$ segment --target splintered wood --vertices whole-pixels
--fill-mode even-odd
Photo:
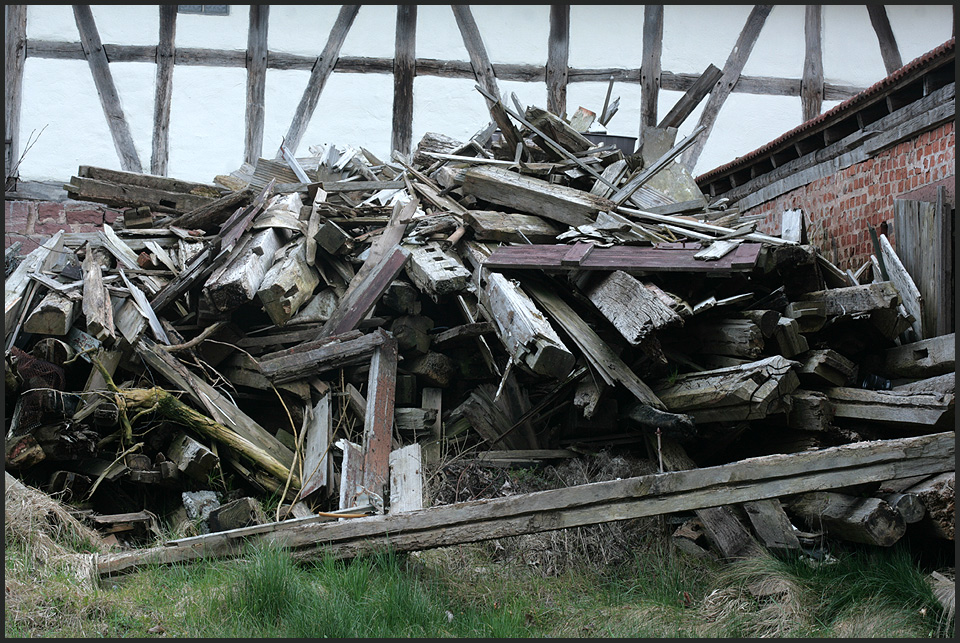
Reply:
[[[99,557],[98,572],[105,576],[151,564],[237,554],[244,539],[259,538],[289,545],[306,557],[322,551],[345,557],[387,545],[407,551],[662,514],[677,514],[677,546],[730,559],[799,549],[793,522],[833,537],[887,547],[912,530],[952,540],[955,335],[926,336],[923,302],[883,236],[872,283],[836,269],[808,242],[804,211],[783,211],[781,236],[762,234],[734,208],[709,205],[690,176],[671,163],[697,136],[675,143],[677,125],[709,91],[710,68],[660,127],[644,122],[642,146],[635,155],[591,142],[583,132],[597,114],[581,107],[569,120],[536,106],[514,110],[501,100],[469,10],[455,9],[492,121],[465,143],[432,131],[414,148],[383,162],[363,147],[311,146],[309,156],[293,156],[302,131],[295,131],[275,159],[256,159],[209,185],[82,165],[67,187],[70,196],[124,211],[95,233],[58,232],[9,271],[5,284],[7,470],[70,502],[84,502],[93,527],[135,547]],[[631,453],[654,463],[655,474],[532,493],[439,505],[425,475],[454,460],[475,467],[530,467],[603,453]],[[144,550],[155,516],[164,525],[193,535]],[[319,70],[325,78],[336,59],[339,35]],[[356,8],[343,9],[337,33],[345,34]],[[262,515],[268,498],[277,514]]]

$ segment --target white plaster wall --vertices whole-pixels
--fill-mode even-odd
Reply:
[[[120,168],[87,63],[80,61],[28,58],[25,64],[20,146],[35,138],[20,167],[21,179],[65,181],[82,165]],[[206,183],[241,166],[243,154],[246,73],[243,69],[175,66],[171,117],[169,176]],[[306,156],[309,145],[330,143],[365,147],[384,160],[390,157],[393,81],[390,75],[335,73],[329,78],[297,153]],[[662,67],[665,72],[699,74],[711,63],[722,69],[749,13],[752,5],[666,5],[664,15]],[[724,105],[693,174],[699,174],[744,155],[802,123],[800,99],[732,93]],[[569,62],[572,67],[638,68],[642,61],[643,5],[572,5]],[[876,37],[864,5],[824,5],[823,12],[824,71],[826,82],[867,87],[886,76]],[[549,5],[474,5],[473,12],[492,63],[546,64],[549,27]],[[463,140],[476,133],[490,118],[473,80],[419,76],[414,83],[414,144],[429,130]],[[775,5],[745,66],[744,75],[800,78],[804,61],[803,5]],[[321,53],[340,5],[271,5],[268,41],[269,50],[311,56]],[[113,63],[111,69],[143,168],[149,170],[156,70],[152,63]],[[951,38],[952,5],[890,5],[886,9],[905,64]],[[177,15],[176,46],[245,50],[249,18],[246,5],[232,5],[229,16]],[[273,156],[286,132],[309,77],[309,71],[267,71],[263,156]],[[104,44],[152,45],[156,43],[159,21],[156,5],[93,5],[93,13]],[[340,51],[343,56],[393,57],[395,5],[363,5]],[[446,60],[470,60],[448,5],[419,5],[416,56]],[[70,5],[28,5],[27,38],[77,42],[78,34]],[[621,83],[613,87],[621,107],[608,126],[609,133],[635,137],[639,128],[640,85]],[[606,92],[606,82],[568,84],[568,113],[580,106],[600,112]],[[512,108],[511,92],[523,103],[546,107],[546,84],[500,81],[501,93]],[[658,101],[659,114],[669,110],[682,93],[663,90]],[[703,110],[703,102],[680,128],[680,137],[689,134]],[[838,104],[825,101],[824,111]]]

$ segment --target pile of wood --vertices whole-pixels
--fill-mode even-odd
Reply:
[[[758,233],[755,222],[720,203],[709,204],[675,159],[699,133],[676,144],[676,128],[647,128],[639,151],[631,155],[587,139],[592,113],[582,110],[567,120],[535,107],[511,109],[489,95],[494,122],[465,143],[428,133],[410,158],[378,159],[366,150],[322,145],[297,159],[287,150],[204,185],[84,166],[66,187],[71,197],[119,208],[123,215],[96,233],[58,233],[20,262],[5,282],[6,469],[72,504],[104,533],[132,535],[191,519],[210,532],[101,561],[101,574],[115,573],[145,563],[233,553],[246,537],[270,537],[308,552],[321,547],[348,554],[389,543],[400,549],[418,549],[663,513],[688,516],[673,540],[693,552],[711,548],[727,558],[748,555],[759,546],[793,550],[824,535],[889,546],[914,522],[936,537],[953,539],[954,335],[919,339],[905,275],[883,235],[877,258],[858,272],[841,272],[801,238],[791,211],[779,237]],[[659,475],[444,507],[424,507],[424,472],[452,457],[473,458],[487,466],[527,466],[606,450],[636,450],[657,463]],[[281,505],[266,517],[260,508],[269,497]]]

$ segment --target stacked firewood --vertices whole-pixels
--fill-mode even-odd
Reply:
[[[662,472],[720,466],[747,458],[807,452],[867,441],[906,439],[952,431],[954,406],[954,336],[920,338],[902,286],[883,276],[896,269],[895,256],[844,274],[798,235],[768,236],[734,208],[707,201],[674,159],[697,134],[675,144],[676,129],[649,130],[635,154],[589,140],[587,111],[568,121],[534,106],[522,112],[502,108],[514,119],[506,132],[487,126],[466,143],[428,133],[410,157],[377,158],[367,150],[323,145],[296,159],[287,151],[202,184],[83,166],[66,187],[71,197],[119,208],[123,215],[96,233],[58,233],[22,260],[5,280],[7,470],[70,502],[109,532],[125,533],[186,517],[205,520],[212,531],[253,529],[264,520],[310,521],[417,510],[424,506],[423,471],[455,456],[495,466],[526,466],[613,449],[646,453]],[[703,501],[674,539],[695,550],[699,533],[724,556],[742,555],[754,545],[791,549],[821,533],[888,546],[914,521],[930,533],[952,540],[953,455],[814,487],[783,487],[749,502]],[[260,516],[253,498],[280,498],[275,515]],[[204,511],[197,493],[221,490]]]

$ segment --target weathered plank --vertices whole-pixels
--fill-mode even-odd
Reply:
[[[333,432],[331,402],[331,396],[329,392],[322,395],[305,420],[304,434],[302,438],[303,448],[303,464],[304,478],[299,497],[304,498],[317,490],[330,484],[330,477],[332,460],[329,454]]]
[[[169,126],[172,100],[173,78],[175,60],[176,5],[159,5],[159,33],[156,54],[157,71],[151,161],[151,174],[166,176],[169,157]]]
[[[320,55],[315,60],[305,89],[284,139],[284,146],[292,153],[296,152],[317,105],[324,86],[337,63],[342,45],[360,8],[360,5],[343,5],[332,28],[325,46]],[[278,151],[277,158],[281,156]]]
[[[358,518],[334,523],[279,526],[267,536],[272,542],[298,549],[315,547],[314,553],[348,557],[387,546],[397,551],[410,551],[503,537],[715,506],[719,498],[728,503],[746,502],[788,494],[839,488],[853,484],[952,470],[956,435],[952,432],[910,438],[857,443],[810,452],[769,456],[712,467],[644,476],[499,498],[438,506],[401,514]],[[198,546],[164,546],[98,556],[97,572],[101,577],[124,573],[146,565],[167,564],[214,556],[232,556],[241,553],[241,542],[225,537],[204,539]]]
[[[925,378],[952,372],[955,368],[955,332],[950,334],[918,341],[887,349],[883,353],[883,372],[892,377],[915,378]]]
[[[394,81],[392,137],[391,149],[399,152],[404,155],[409,155],[411,150],[414,100],[413,92],[416,67],[415,44],[416,40],[417,10],[416,5],[397,5],[394,68]]]
[[[548,55],[545,70],[545,74],[547,86],[547,109],[554,114],[562,117],[566,117],[566,97],[568,78],[568,68],[570,25],[570,5],[550,5],[550,29],[548,39]]]
[[[422,464],[422,449],[420,443],[414,443],[390,452],[390,504],[389,513],[394,514],[418,510],[424,508],[424,484]]]
[[[927,392],[877,391],[848,387],[833,387],[825,390],[832,403],[836,417],[890,423],[894,423],[900,426],[933,427],[944,421],[953,411],[955,404],[955,395],[947,393]]]
[[[374,331],[358,337],[351,333],[341,336],[332,335],[318,340],[298,345],[290,349],[262,356],[259,361],[262,373],[276,383],[281,383],[316,375],[330,370],[368,361],[372,352],[390,336],[387,331],[378,328]]]
[[[642,39],[641,88],[641,127],[638,143],[642,144],[644,130],[644,126],[651,127],[655,126],[657,121],[657,108],[660,85],[661,59],[663,35],[663,5],[644,5],[644,17]]]
[[[515,213],[507,213],[485,210],[469,210],[464,215],[464,222],[473,232],[473,237],[478,241],[495,241],[511,243],[553,243],[562,230],[548,221],[538,216]]]
[[[368,375],[362,449],[363,455],[363,473],[361,481],[362,491],[355,499],[352,506],[369,503],[382,508],[386,497],[386,489],[390,479],[389,463],[394,415],[398,356],[396,339],[388,335],[374,350],[370,360],[370,366]]]
[[[133,172],[142,172],[142,167],[136,149],[104,51],[90,5],[73,5],[73,10],[82,45],[84,54],[88,62],[108,126],[123,170]]]
[[[247,75],[246,86],[244,154],[244,163],[256,164],[262,153],[264,118],[266,75],[268,56],[268,43],[269,5],[250,5],[246,58]]]
[[[15,175],[13,170],[20,157],[20,120],[22,100],[22,89],[24,65],[27,54],[26,23],[28,5],[5,4],[5,126],[5,167],[7,176]]]
[[[804,25],[805,45],[805,52],[803,74],[801,81],[801,98],[802,116],[804,123],[820,114],[823,101],[823,87],[824,81],[823,72],[822,33],[822,7],[818,5],[805,5],[805,21]]]
[[[647,337],[661,328],[683,324],[683,319],[635,278],[623,271],[615,270],[585,289],[584,293],[631,345],[638,345]]]
[[[706,95],[712,91],[722,75],[722,71],[711,63],[663,118],[657,125],[658,128],[678,128],[701,102]]]
[[[882,264],[891,282],[899,295],[900,301],[914,319],[911,324],[915,339],[920,340],[925,338],[923,330],[926,317],[925,312],[925,302],[913,279],[900,260],[885,234],[879,234],[880,253],[882,257]]]

